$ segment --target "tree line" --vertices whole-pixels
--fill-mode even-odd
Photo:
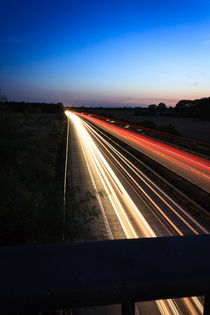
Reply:
[[[176,113],[180,116],[191,117],[195,117],[204,120],[210,120],[210,97],[206,98],[204,98],[193,100],[182,100],[177,103],[175,109]]]
[[[5,101],[1,100],[3,101],[0,101],[0,110],[1,112],[18,113],[62,113],[64,112],[64,108],[62,103],[43,103],[21,102]]]
[[[206,98],[204,98],[193,100],[181,100],[174,106],[176,107],[167,107],[165,103],[159,103],[158,105],[154,104],[149,105],[146,109],[142,107],[137,109],[136,108],[135,115],[143,115],[141,116],[147,115],[151,116],[160,115],[166,116],[185,117],[197,118],[203,120],[210,120],[210,97]]]
[[[114,110],[118,111],[119,110],[126,112],[133,112],[137,116],[156,116],[160,115],[161,116],[182,117],[186,117],[197,118],[203,120],[210,120],[210,97],[203,98],[194,100],[180,100],[173,108],[172,106],[168,107],[165,103],[161,102],[157,105],[158,104],[151,104],[146,107],[141,106],[137,106],[131,107],[133,106],[113,107],[106,107],[101,106],[95,107],[91,107],[77,106],[69,107],[70,110],[81,112],[87,112],[93,114],[99,113],[103,116],[110,118],[113,118],[113,115],[107,112],[109,109],[113,111]]]

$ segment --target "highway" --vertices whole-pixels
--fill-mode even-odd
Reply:
[[[133,132],[120,127],[90,116],[85,114],[77,114],[92,122],[96,125],[138,150],[149,157],[155,160],[166,167],[188,180],[199,187],[210,193],[210,162],[192,154],[183,151],[173,147],[169,145],[164,144],[158,141]]]
[[[74,127],[75,141],[80,149],[80,157],[86,167],[78,167],[85,175],[85,185],[91,187],[95,192],[100,209],[103,217],[107,235],[110,239],[119,238],[130,238],[170,236],[209,233],[208,228],[196,218],[190,214],[175,200],[161,189],[137,167],[129,155],[129,152],[123,152],[123,148],[118,147],[101,132],[75,114],[67,111],[66,114],[70,120],[70,125]],[[202,299],[195,297],[172,300],[164,300],[146,303],[137,303],[136,308],[136,313],[151,314],[202,314],[203,310]],[[196,160],[195,168],[199,167],[196,163],[202,163],[197,161]],[[78,166],[82,162],[78,160]]]

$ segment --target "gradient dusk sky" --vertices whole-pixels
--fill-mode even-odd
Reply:
[[[56,1],[50,0],[26,0],[0,0],[0,87],[9,100],[28,101],[61,102],[67,105],[119,105],[124,106],[145,105],[162,101],[169,105],[174,105],[180,99],[192,99],[210,96],[210,0],[173,0],[150,0],[146,1],[122,0],[62,0]]]

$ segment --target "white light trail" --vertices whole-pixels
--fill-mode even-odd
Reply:
[[[110,151],[113,151],[123,163],[125,163],[140,180],[144,182],[155,195],[173,212],[174,212],[179,219],[182,220],[185,225],[195,234],[199,234],[199,232],[193,228],[191,224],[181,215],[177,211],[175,208],[177,208],[204,233],[208,233],[207,229],[206,229],[196,220],[191,216],[179,205],[168,195],[149,178],[144,174],[131,162],[108,142],[101,136],[90,126],[85,122],[86,127],[99,139],[101,145],[105,148],[104,142],[110,149],[109,154],[111,155],[113,159],[119,162]],[[148,198],[166,219],[177,231],[179,235],[184,235],[173,223],[150,197],[134,179],[130,175],[128,171],[121,165],[120,166],[124,171],[132,180],[136,185]],[[172,208],[171,203],[173,206]]]

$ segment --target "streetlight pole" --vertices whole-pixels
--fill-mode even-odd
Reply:
[[[68,159],[69,143],[69,119],[66,115],[67,119],[67,129],[66,146],[66,151],[65,164],[64,181],[64,196],[63,213],[63,232],[62,239],[64,242],[65,238],[65,226],[66,210],[66,187],[67,175],[68,163]]]

